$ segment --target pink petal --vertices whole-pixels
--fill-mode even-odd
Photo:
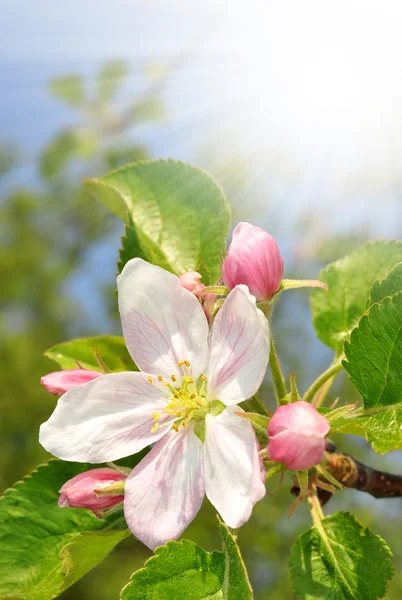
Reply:
[[[317,411],[310,403],[302,401],[301,401],[280,406],[275,412],[268,426],[268,433],[269,437],[273,436],[287,429],[293,432],[308,435],[314,435],[320,437],[326,436],[330,428],[328,420]]]
[[[126,521],[133,534],[152,550],[170,540],[177,539],[198,513],[204,496],[200,462],[201,442],[190,427],[177,432],[173,430],[157,443],[146,457],[133,470],[126,481],[124,507]]]
[[[256,308],[256,300],[248,291],[246,286],[241,285],[236,287],[228,296],[223,306],[218,313],[213,323],[209,341],[210,349],[210,356],[208,370],[208,388],[210,397],[220,400],[227,405],[235,404],[249,398],[257,391],[260,386],[266,371],[269,355],[269,327],[266,319],[260,310]]]
[[[75,369],[71,370],[63,370],[50,373],[42,377],[40,381],[42,385],[44,385],[47,391],[53,394],[61,395],[73,388],[88,382],[102,375],[102,373],[90,370],[82,369]]]
[[[56,407],[49,420],[42,425],[40,431],[40,442],[44,448],[58,458],[69,461],[100,463],[115,460],[135,453],[155,442],[168,432],[174,418],[163,411],[167,400],[167,393],[158,386],[157,381],[150,385],[147,374],[134,372],[125,372],[105,375],[67,392],[59,399]],[[156,412],[160,413],[159,428],[152,434],[151,429],[155,423],[152,414]]]
[[[249,519],[253,505],[265,495],[266,491],[261,478],[260,462],[258,453],[259,447],[251,424],[234,413],[241,411],[240,407],[233,406],[227,408],[219,416],[206,415],[206,436],[202,451],[203,476],[206,495],[221,515],[226,524],[234,528],[239,527]]]
[[[169,377],[173,374],[180,378],[183,374],[176,363],[186,360],[190,361],[193,377],[197,379],[206,366],[208,354],[207,338],[208,334],[208,324],[203,311],[196,297],[181,286],[177,276],[138,258],[128,261],[117,280],[119,296],[119,307],[124,335],[129,352],[141,370],[151,373]]]
[[[325,446],[325,438],[309,435],[305,435],[287,430],[279,433],[270,439],[267,449],[268,454],[271,459],[284,464],[290,469],[295,470],[305,470],[321,463],[324,454]]]

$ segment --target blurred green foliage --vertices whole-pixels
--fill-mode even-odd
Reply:
[[[98,289],[100,301],[116,324],[115,331],[90,331],[83,317],[83,307],[72,301],[66,283],[82,263],[88,250],[105,239],[111,232],[122,231],[122,224],[84,191],[81,182],[84,177],[95,177],[125,163],[149,157],[148,151],[142,144],[133,142],[132,127],[146,121],[158,121],[166,115],[160,94],[169,71],[153,67],[143,69],[147,90],[134,99],[122,102],[119,97],[122,86],[127,84],[129,71],[123,62],[114,61],[102,66],[91,83],[74,74],[50,81],[49,92],[77,114],[77,124],[56,133],[36,159],[41,184],[34,189],[14,188],[3,197],[0,221],[0,338],[0,387],[2,391],[2,407],[0,423],[0,487],[4,489],[48,457],[38,442],[38,427],[52,411],[56,400],[39,385],[41,375],[58,367],[42,355],[47,348],[76,336],[119,332],[114,281],[104,282],[104,293]],[[306,505],[300,506],[290,521],[287,517],[287,507],[292,503],[290,478],[286,476],[280,490],[257,504],[250,520],[239,532],[240,546],[254,586],[256,600],[289,600],[293,598],[287,563],[291,546],[297,536],[312,525]],[[402,597],[400,500],[375,500],[357,492],[345,491],[336,494],[326,510],[326,514],[342,509],[350,510],[366,525],[386,539],[394,552],[397,570],[387,596],[388,600],[398,600]],[[115,600],[133,571],[142,567],[151,552],[132,537],[121,543],[111,556],[63,595],[64,600]],[[299,357],[309,358],[309,338],[305,331],[305,320],[309,319],[307,293],[297,292],[293,300],[288,296],[276,308],[273,325],[278,349],[286,372],[296,371],[301,392],[308,382]],[[310,270],[316,275],[323,261],[334,259],[360,244],[366,233],[360,230],[333,241],[311,215],[306,215],[297,236],[305,242],[299,247],[293,247],[294,262],[287,272],[288,277],[308,276]],[[220,540],[213,509],[207,502],[184,535],[207,550],[220,549]],[[248,177],[246,161],[233,156],[228,163],[211,164],[211,171],[224,186],[230,197],[235,197]],[[353,452],[358,459],[382,469],[387,460],[377,456],[362,441],[339,439],[343,451]],[[0,176],[9,173],[18,163],[18,151],[11,145],[2,144],[0,148]],[[357,393],[344,376],[329,396],[329,402],[341,394],[351,402],[357,399]],[[310,356],[309,368],[319,369],[323,362],[321,356]],[[272,408],[272,391],[268,381],[263,398]],[[236,217],[252,210],[251,205],[242,209],[236,203]],[[264,199],[264,211],[270,211]],[[272,480],[272,490],[277,482]]]

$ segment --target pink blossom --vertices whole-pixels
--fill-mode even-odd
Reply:
[[[207,291],[205,285],[200,281],[201,275],[195,271],[191,271],[182,274],[179,278],[181,285],[196,296],[199,300],[209,323],[211,322],[212,314],[215,302],[215,295]]]
[[[61,508],[70,507],[83,508],[91,510],[98,516],[105,510],[114,506],[124,500],[124,495],[112,495],[98,496],[95,492],[122,480],[126,479],[126,475],[111,468],[96,468],[98,469],[89,470],[79,474],[66,482],[59,491],[60,495],[58,503]]]
[[[69,390],[88,382],[102,375],[102,373],[84,369],[74,369],[72,370],[67,370],[52,372],[42,377],[40,381],[42,385],[44,385],[47,391],[56,395],[61,395]]]
[[[258,301],[269,300],[279,288],[282,280],[283,272],[283,261],[275,240],[268,232],[256,226],[241,221],[234,230],[232,240],[223,264],[223,278],[226,285],[230,290],[240,283],[248,286],[250,293],[254,295]]]
[[[283,405],[278,408],[269,423],[268,428],[269,443],[267,450],[271,459],[284,464],[291,470],[306,470],[320,463],[323,458],[325,447],[325,438],[330,428],[328,420],[324,417],[308,402],[300,401],[294,403]]]
[[[259,447],[251,424],[234,413],[241,411],[237,404],[253,395],[260,386],[266,370],[269,353],[269,325],[245,286],[237,286],[229,295],[218,313],[210,330],[204,313],[196,297],[181,286],[177,276],[135,257],[127,263],[118,279],[119,306],[125,340],[130,354],[141,371],[107,374],[68,392],[58,400],[57,407],[48,421],[41,426],[40,441],[47,450],[63,460],[98,463],[112,461],[135,453],[152,444],[152,449],[133,470],[126,480],[124,506],[126,520],[133,533],[151,549],[179,537],[198,512],[205,493],[229,527],[237,528],[249,519],[253,505],[266,494],[260,475]]]

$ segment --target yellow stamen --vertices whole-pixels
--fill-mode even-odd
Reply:
[[[153,382],[153,380],[151,376],[148,377],[148,381],[151,385]]]
[[[160,412],[156,411],[157,412],[152,412],[152,417],[155,421],[159,421],[160,417]]]
[[[206,382],[208,381],[208,377],[204,375],[201,376],[202,381]]]
[[[163,377],[160,375],[158,375],[157,378],[159,382],[162,382],[163,381]]]
[[[182,367],[184,363],[183,361],[180,361],[176,363],[178,365],[176,366]]]
[[[176,380],[177,380],[175,375],[173,373],[171,376],[171,380],[174,382],[176,382]]]
[[[179,430],[178,426],[175,422],[172,427],[172,429],[174,429],[177,433]]]
[[[156,422],[152,427],[151,430],[152,434],[153,433],[157,431],[159,427],[159,423]]]
[[[181,424],[182,424],[183,427],[186,427],[187,425],[187,421],[183,420]]]
[[[190,367],[190,361],[186,360],[183,361],[183,362],[186,367]]]

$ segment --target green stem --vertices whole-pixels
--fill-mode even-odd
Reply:
[[[324,515],[315,488],[313,493],[309,494],[308,499],[310,505],[311,513],[314,525],[320,529],[322,529],[321,522],[324,518]]]
[[[269,358],[269,362],[273,380],[275,392],[276,399],[278,404],[282,404],[287,392],[286,391],[284,376],[283,376],[278,357],[275,348],[274,343],[271,337],[271,345]]]
[[[318,377],[308,389],[304,395],[303,400],[305,401],[312,402],[315,396],[319,390],[323,387],[325,383],[333,377],[342,370],[342,364],[338,361],[332,365]],[[322,401],[324,398],[323,396],[317,400],[319,401],[313,402],[313,407],[314,405],[316,409],[320,406]]]

